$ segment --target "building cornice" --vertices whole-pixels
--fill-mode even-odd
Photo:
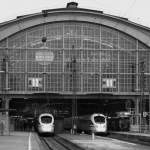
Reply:
[[[5,22],[0,24],[0,40],[2,40],[22,30],[24,30],[31,27],[45,23],[59,22],[66,21],[73,21],[86,22],[104,25],[118,30],[122,32],[124,32],[137,39],[144,43],[148,46],[150,46],[150,28],[146,27],[130,21],[126,18],[105,14],[101,11],[92,10],[88,9],[76,8],[62,8],[58,9],[54,9],[44,10],[43,11],[39,13],[31,14],[22,16],[18,16],[16,19]],[[43,12],[44,11],[47,13],[47,17],[43,17]]]

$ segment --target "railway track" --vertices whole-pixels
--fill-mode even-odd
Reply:
[[[86,149],[82,148],[75,144],[70,142],[71,141],[68,141],[58,136],[53,136],[55,137],[40,137],[42,143],[44,147],[44,150],[84,150]]]

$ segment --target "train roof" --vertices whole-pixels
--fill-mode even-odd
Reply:
[[[92,113],[94,114],[89,114],[81,116],[79,116],[79,118],[83,118],[87,119],[92,117],[95,116],[101,116],[106,117],[104,114],[100,113]]]

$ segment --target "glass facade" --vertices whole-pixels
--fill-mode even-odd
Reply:
[[[34,93],[38,92],[61,93],[72,93],[75,85],[76,92],[81,93],[88,93],[127,92],[136,92],[136,90],[141,88],[141,62],[144,62],[144,72],[146,87],[148,90],[150,83],[150,51],[148,47],[139,41],[126,34],[114,29],[100,25],[81,22],[61,22],[57,23],[44,24],[21,31],[7,38],[0,42],[0,75],[1,83],[0,87],[1,91],[7,86],[10,91],[19,93],[22,92],[29,92]],[[42,37],[46,37],[46,42],[42,42]]]

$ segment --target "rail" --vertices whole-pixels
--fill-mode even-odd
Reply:
[[[40,137],[41,140],[44,146],[47,150],[85,150],[85,149],[80,147],[77,145],[73,143],[58,136],[53,136],[55,137]]]

